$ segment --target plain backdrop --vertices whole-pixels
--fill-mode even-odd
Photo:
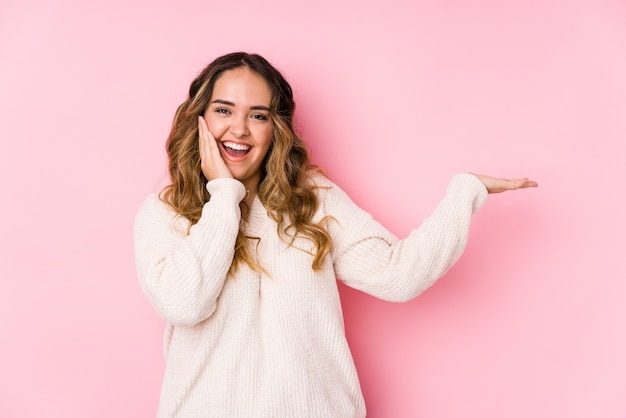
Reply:
[[[140,201],[167,182],[164,146],[175,109],[183,101],[192,78],[217,55],[238,50],[261,53],[283,72],[296,92],[298,129],[310,146],[313,158],[352,198],[400,237],[419,225],[441,199],[452,173],[467,171],[509,177],[528,176],[540,182],[540,188],[493,196],[474,217],[467,251],[447,275],[417,299],[405,304],[387,303],[340,285],[347,329],[370,417],[482,418],[487,417],[626,417],[626,206],[623,201],[626,176],[626,4],[622,0],[522,1],[385,0],[145,1],[0,0],[0,416],[4,418],[61,417],[65,418],[154,417],[164,365],[161,342],[164,324],[140,292],[133,263],[132,224]]]

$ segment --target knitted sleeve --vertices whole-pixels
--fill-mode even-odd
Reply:
[[[333,241],[332,258],[337,277],[348,285],[382,299],[392,301],[408,301],[424,291],[440,277],[458,260],[466,245],[471,215],[483,205],[487,197],[486,187],[475,176],[468,174],[456,174],[451,180],[445,197],[430,216],[404,239],[400,240],[378,223],[367,213],[354,204],[345,193],[333,185],[327,191],[323,200],[326,209],[338,222],[329,222],[329,230]]]
[[[217,300],[234,257],[234,246],[239,227],[240,215],[239,203],[245,194],[245,188],[239,181],[231,179],[214,179],[207,184],[207,188],[211,195],[211,200],[204,205],[200,220],[187,231],[188,221],[176,216],[175,212],[159,199],[156,194],[147,198],[140,208],[135,219],[134,236],[137,271],[142,289],[153,306],[164,319],[172,325],[191,326],[209,317],[215,309]]]

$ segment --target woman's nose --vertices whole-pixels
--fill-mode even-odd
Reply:
[[[247,123],[248,122],[247,117],[243,116],[244,117],[236,117],[232,119],[231,132],[237,137],[243,137],[249,135],[249,131]]]

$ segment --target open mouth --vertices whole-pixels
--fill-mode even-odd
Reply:
[[[226,141],[222,143],[223,148],[226,153],[231,156],[236,157],[242,157],[248,154],[251,148],[251,146]]]

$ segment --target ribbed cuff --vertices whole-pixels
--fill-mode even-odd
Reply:
[[[472,200],[472,212],[474,213],[484,205],[487,200],[488,196],[487,188],[485,186],[476,176],[468,173],[458,173],[453,176],[448,186],[447,191],[448,195],[458,194],[456,195],[466,196]]]
[[[231,178],[218,178],[207,182],[206,187],[207,191],[211,194],[212,197],[217,196],[227,199],[231,198],[238,203],[244,199],[246,192],[244,185],[238,180]]]

